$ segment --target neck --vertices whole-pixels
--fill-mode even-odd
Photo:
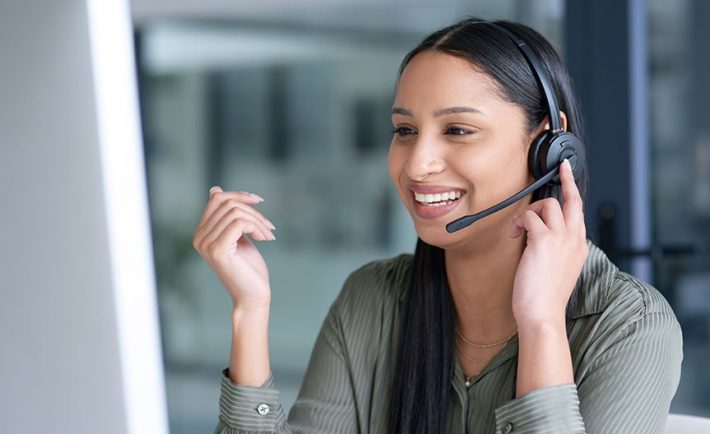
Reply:
[[[512,311],[512,293],[515,274],[526,243],[525,235],[515,239],[506,237],[487,243],[446,250],[445,259],[447,274],[456,313],[456,327],[467,338],[475,342],[486,343],[494,342],[512,335],[518,328]]]

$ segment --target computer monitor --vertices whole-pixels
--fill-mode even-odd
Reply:
[[[0,359],[0,430],[4,433],[136,433],[167,434],[167,422],[153,262],[128,0],[89,0],[41,1],[5,0],[0,15],[0,196],[2,203],[0,231],[0,344],[3,350]]]

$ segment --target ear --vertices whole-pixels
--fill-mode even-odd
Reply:
[[[567,131],[567,119],[566,114],[562,111],[560,111],[560,115],[562,126],[563,131]],[[543,130],[549,130],[550,128],[549,120],[547,116],[543,119],[544,124],[545,122]]]

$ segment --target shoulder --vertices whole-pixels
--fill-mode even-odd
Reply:
[[[666,315],[675,318],[672,308],[662,294],[652,285],[628,273],[621,271],[611,262],[603,251],[589,241],[589,255],[580,275],[574,293],[574,305],[572,313],[572,318],[579,318],[592,315],[600,315],[608,317],[622,318],[627,321],[632,321],[640,319],[648,315]]]
[[[638,316],[642,317],[655,314],[664,315],[675,316],[670,305],[663,295],[652,285],[632,275],[622,271],[618,271],[608,291],[607,297],[610,306],[634,306]]]
[[[633,275],[618,269],[601,250],[590,242],[590,254],[581,274],[576,291],[573,320],[587,318],[596,325],[587,329],[587,333],[591,333],[595,341],[602,340],[611,345],[633,336],[654,340],[662,339],[679,344],[682,340],[680,325],[669,303],[660,291],[652,285]]]
[[[648,282],[618,269],[599,248],[591,245],[590,254],[575,291],[578,292],[570,333],[570,340],[575,366],[575,376],[578,382],[598,369],[611,364],[614,359],[625,366],[644,366],[648,369],[665,369],[664,376],[671,379],[677,378],[682,358],[682,333],[680,325],[670,305],[661,292]]]

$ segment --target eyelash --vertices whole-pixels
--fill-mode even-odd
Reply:
[[[456,136],[460,136],[471,135],[477,132],[474,130],[458,127],[448,127],[444,130],[444,134],[448,134]],[[415,134],[414,129],[409,127],[398,127],[392,130],[392,134],[396,134],[401,137],[410,135]],[[452,131],[457,131],[460,133],[452,133]]]

